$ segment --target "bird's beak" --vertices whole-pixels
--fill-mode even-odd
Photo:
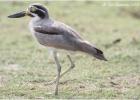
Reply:
[[[26,11],[22,11],[8,16],[8,18],[20,18],[26,16],[30,14],[29,10],[27,9]]]

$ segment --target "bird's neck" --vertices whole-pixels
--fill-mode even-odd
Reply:
[[[41,19],[49,19],[49,15],[48,12],[43,13],[42,11],[42,13],[38,13],[38,17]]]

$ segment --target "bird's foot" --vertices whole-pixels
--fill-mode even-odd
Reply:
[[[55,91],[54,95],[57,96],[58,95],[58,91]]]

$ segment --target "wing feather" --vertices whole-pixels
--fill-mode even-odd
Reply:
[[[68,38],[73,38],[82,39],[82,38],[79,33],[74,30],[74,29],[67,25],[63,23],[59,22],[57,22],[55,21],[54,23],[47,25],[38,26],[34,27],[34,30],[37,32],[45,34],[54,35],[62,35],[70,37]]]

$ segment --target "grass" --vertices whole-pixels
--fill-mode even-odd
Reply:
[[[30,33],[27,25],[30,18],[26,17],[22,19],[8,19],[7,16],[12,13],[26,8],[31,2],[2,2],[1,0],[0,5],[1,6],[0,13],[0,78],[0,98],[2,99],[11,98],[16,98],[22,99],[26,98],[31,99],[57,98],[75,99],[79,98],[110,99],[139,99],[140,97],[140,56],[140,30],[139,28],[140,24],[139,20],[130,15],[125,13],[122,9],[122,7],[106,6],[102,6],[102,2],[49,2],[47,5],[44,1],[39,3],[45,3],[48,8],[49,8],[50,16],[67,24],[73,27],[87,40],[97,45],[97,47],[101,48],[104,52],[109,61],[105,62],[97,60],[90,56],[84,54],[78,53],[73,54],[72,56],[75,61],[76,68],[62,78],[59,90],[60,91],[59,96],[53,96],[54,89],[54,85],[46,85],[47,82],[55,78],[56,70],[55,64],[49,63],[48,57],[49,53],[48,53],[47,49],[37,44],[32,37]],[[62,66],[62,71],[67,70],[69,63],[64,53],[59,53],[60,57]],[[117,39],[121,39],[120,42],[112,45],[112,43]],[[128,7],[126,10],[131,8]]]

